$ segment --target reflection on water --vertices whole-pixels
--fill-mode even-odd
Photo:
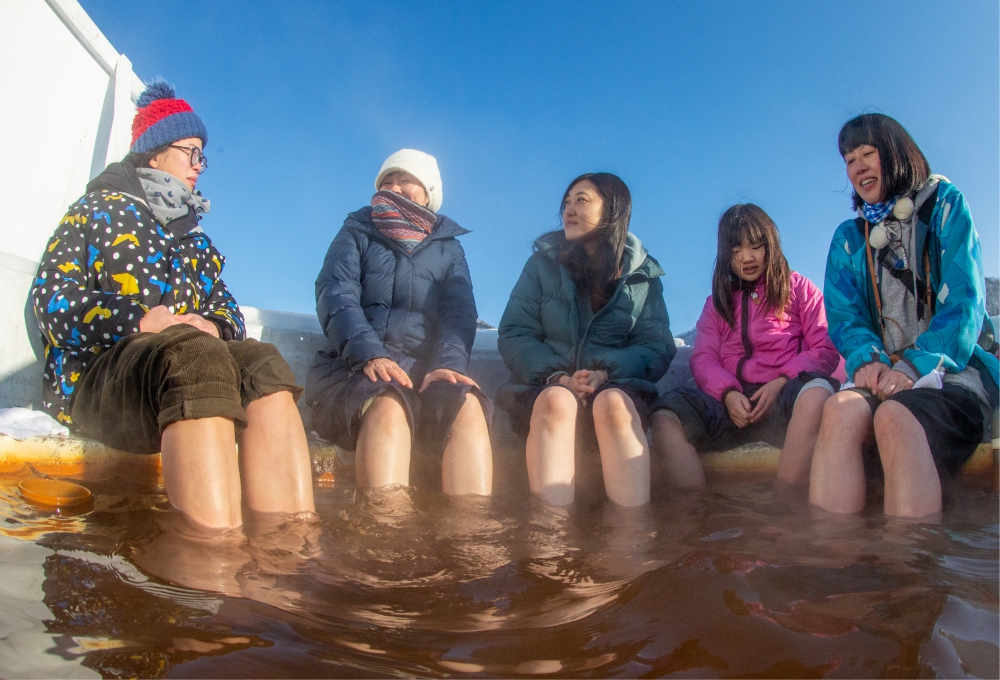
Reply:
[[[48,653],[78,660],[107,677],[511,676],[548,677],[822,677],[998,677],[998,509],[996,496],[967,488],[951,495],[942,520],[934,522],[891,521],[874,512],[862,517],[836,517],[812,509],[800,498],[776,493],[765,483],[719,481],[703,492],[679,493],[635,510],[597,503],[566,509],[548,508],[521,492],[459,499],[409,488],[362,492],[340,486],[317,489],[318,516],[251,518],[244,531],[207,538],[186,528],[169,510],[161,488],[113,479],[89,483],[96,503],[85,515],[65,517],[34,509],[17,496],[15,479],[0,480],[0,534],[37,542],[55,551],[44,561],[44,601],[53,615],[45,624],[58,643]]]

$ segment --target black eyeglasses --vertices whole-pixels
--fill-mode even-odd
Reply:
[[[208,168],[208,163],[207,156],[197,147],[192,146],[190,147],[175,145],[172,144],[168,147],[190,152],[189,161],[192,168],[200,164],[199,174],[203,173]]]

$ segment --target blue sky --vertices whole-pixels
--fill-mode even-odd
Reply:
[[[568,182],[582,172],[604,170],[622,176],[633,194],[632,230],[666,269],[665,296],[675,334],[693,327],[709,290],[718,217],[733,202],[756,202],[776,220],[790,265],[821,285],[828,246],[837,224],[851,217],[849,184],[835,143],[840,126],[855,114],[877,111],[893,116],[909,129],[936,171],[949,177],[967,197],[981,238],[987,275],[998,276],[1000,192],[1000,85],[999,10],[995,0],[953,2],[468,2],[200,2],[142,3],[80,0],[84,8],[144,81],[162,75],[193,105],[208,127],[211,166],[199,185],[213,206],[203,225],[228,259],[225,280],[243,305],[313,313],[314,281],[328,245],[348,213],[368,204],[381,161],[399,148],[418,148],[436,156],[442,169],[445,213],[474,233],[463,238],[481,317],[496,325],[535,237],[559,226],[558,205]]]

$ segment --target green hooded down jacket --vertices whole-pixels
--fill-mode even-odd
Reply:
[[[528,260],[513,290],[499,326],[499,351],[512,375],[512,380],[499,389],[497,404],[509,412],[517,395],[545,382],[554,372],[563,371],[571,374],[579,369],[606,370],[609,380],[655,396],[657,392],[655,384],[666,372],[676,351],[659,279],[665,272],[633,234],[628,233],[623,260],[623,273],[609,302],[597,312],[581,337],[577,292],[567,270],[554,262],[552,248],[542,240],[536,243],[537,250]]]

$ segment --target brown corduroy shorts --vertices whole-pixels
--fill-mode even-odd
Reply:
[[[160,435],[167,426],[182,420],[216,417],[233,419],[238,434],[247,426],[245,408],[251,401],[285,389],[297,399],[302,391],[289,367],[275,346],[253,340],[223,341],[186,324],[177,324],[157,333],[139,333],[125,337],[89,363],[78,380],[71,408],[74,429],[109,446],[132,453],[151,454],[160,451]]]

